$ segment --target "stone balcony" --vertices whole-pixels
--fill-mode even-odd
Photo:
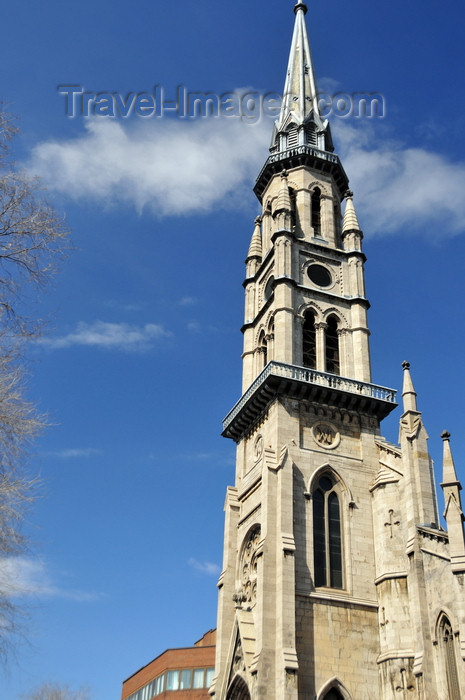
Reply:
[[[290,398],[307,400],[375,416],[380,420],[387,416],[397,405],[395,390],[329,373],[321,372],[308,368],[272,361],[270,361],[223,421],[223,435],[238,441],[244,433],[252,427],[275,397],[282,395]]]

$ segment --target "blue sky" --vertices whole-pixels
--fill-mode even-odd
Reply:
[[[42,342],[31,350],[30,396],[50,415],[51,426],[38,442],[29,468],[42,477],[41,495],[29,514],[30,552],[12,565],[18,576],[18,597],[29,609],[27,638],[6,670],[0,671],[2,694],[12,700],[45,681],[91,686],[93,700],[118,699],[122,680],[170,646],[188,646],[216,623],[216,580],[221,566],[224,493],[234,478],[234,444],[221,438],[221,420],[239,397],[244,261],[258,208],[251,186],[265,159],[273,122],[264,119],[253,125],[236,118],[215,119],[67,117],[58,85],[75,84],[91,92],[151,92],[156,84],[164,87],[168,99],[181,83],[191,92],[257,91],[261,94],[282,91],[293,24],[292,0],[224,3],[207,0],[170,2],[89,0],[35,3],[16,0],[2,19],[2,97],[19,117],[22,134],[16,145],[17,160],[45,179],[50,198],[72,227],[75,248],[49,291],[33,309],[51,320]],[[380,3],[356,0],[351,3],[311,3],[307,19],[317,76],[326,92],[379,92],[386,98],[385,119],[332,119],[335,144],[350,179],[365,240],[367,293],[371,303],[373,381],[400,389],[403,359],[409,360],[437,468],[441,460],[441,430],[449,429],[458,472],[464,479],[463,410],[463,264],[465,249],[465,97],[462,74],[465,58],[463,3],[449,2],[447,12],[432,0]],[[399,410],[383,424],[385,437],[396,442]]]

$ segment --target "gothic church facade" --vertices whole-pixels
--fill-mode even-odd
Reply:
[[[235,485],[227,488],[223,569],[219,581],[216,671],[210,693],[215,700],[458,700],[465,696],[465,550],[460,490],[447,433],[443,433],[444,457],[442,486],[446,530],[440,524],[431,458],[408,363],[403,364],[404,375],[399,444],[390,444],[381,436],[380,423],[397,405],[395,391],[372,383],[361,230],[344,170],[333,148],[330,127],[319,115],[316,85],[305,20],[307,6],[298,1],[281,113],[275,126],[269,156],[254,186],[263,211],[256,221],[246,261],[242,397],[224,421],[224,435],[238,443]]]

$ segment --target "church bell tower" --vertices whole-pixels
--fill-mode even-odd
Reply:
[[[464,546],[458,480],[450,467],[446,481],[453,503],[456,550],[449,583],[462,601],[453,621],[450,607],[435,603],[436,621],[423,619],[428,597],[424,562],[420,558],[421,536],[434,540],[438,558],[447,557],[448,537],[439,524],[432,466],[407,362],[405,368],[400,447],[389,444],[380,435],[380,421],[396,407],[396,391],[372,383],[364,274],[363,238],[346,175],[333,147],[330,126],[319,114],[317,89],[306,26],[307,5],[298,1],[281,111],[273,130],[269,156],[253,187],[261,205],[261,215],[256,219],[246,260],[242,396],[224,420],[224,435],[237,443],[235,486],[227,488],[223,569],[218,583],[219,591],[216,673],[210,693],[216,700],[372,700],[460,698],[452,694],[427,694],[440,675],[447,688],[447,661],[433,647],[435,633],[439,647],[441,610],[453,648],[457,688],[464,688],[463,667],[465,610],[463,603]]]

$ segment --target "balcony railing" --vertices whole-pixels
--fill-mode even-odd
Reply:
[[[396,404],[396,391],[388,388],[357,380],[344,377],[329,373],[317,371],[313,369],[272,361],[265,367],[231,411],[227,415],[223,422],[225,431],[240,412],[259,387],[269,376],[274,376],[340,391],[351,394],[379,400],[392,404]]]

